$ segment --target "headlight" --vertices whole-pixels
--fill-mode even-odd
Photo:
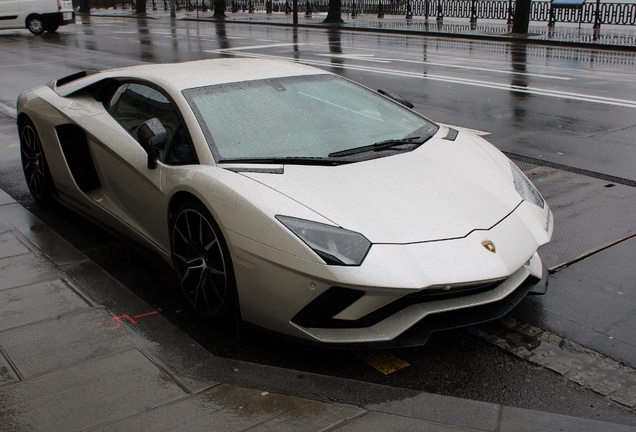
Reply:
[[[532,183],[526,176],[514,163],[510,162],[516,191],[521,195],[523,199],[536,205],[542,208],[545,208],[545,201],[539,192]]]
[[[356,266],[362,263],[371,246],[371,242],[359,233],[341,228],[316,222],[280,215],[275,218],[296,235],[328,264],[335,265],[349,265]]]

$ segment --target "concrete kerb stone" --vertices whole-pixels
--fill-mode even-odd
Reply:
[[[636,370],[574,342],[563,338],[555,334],[527,324],[518,323],[514,318],[508,317],[496,323],[470,328],[469,332],[516,356],[542,367],[552,370],[572,382],[633,410],[636,410]]]

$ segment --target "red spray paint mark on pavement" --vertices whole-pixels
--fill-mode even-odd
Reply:
[[[117,316],[110,318],[114,321],[114,325],[110,326],[105,325],[105,323],[101,322],[97,322],[97,325],[107,330],[114,330],[120,328],[122,325],[122,321],[126,321],[135,326],[138,322],[137,319],[154,315],[158,314],[158,311],[152,311],[150,312],[136,315],[131,317],[131,316],[127,314]]]

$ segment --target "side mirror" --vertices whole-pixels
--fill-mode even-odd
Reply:
[[[153,118],[141,124],[137,129],[137,136],[141,147],[145,150],[148,155],[147,167],[154,170],[157,166],[157,151],[162,149],[165,145],[167,137],[167,132],[158,118]]]
[[[380,89],[376,90],[381,94],[405,106],[410,109],[414,108],[414,105],[409,101],[405,99],[398,95],[388,91]]]

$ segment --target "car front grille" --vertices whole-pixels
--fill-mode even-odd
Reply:
[[[438,286],[429,288],[407,295],[356,320],[344,320],[332,318],[364,296],[364,291],[334,286],[330,288],[311,302],[292,318],[293,323],[306,328],[362,328],[372,326],[382,321],[390,316],[411,305],[470,296],[493,290],[507,279],[503,278],[484,282],[445,286]]]

